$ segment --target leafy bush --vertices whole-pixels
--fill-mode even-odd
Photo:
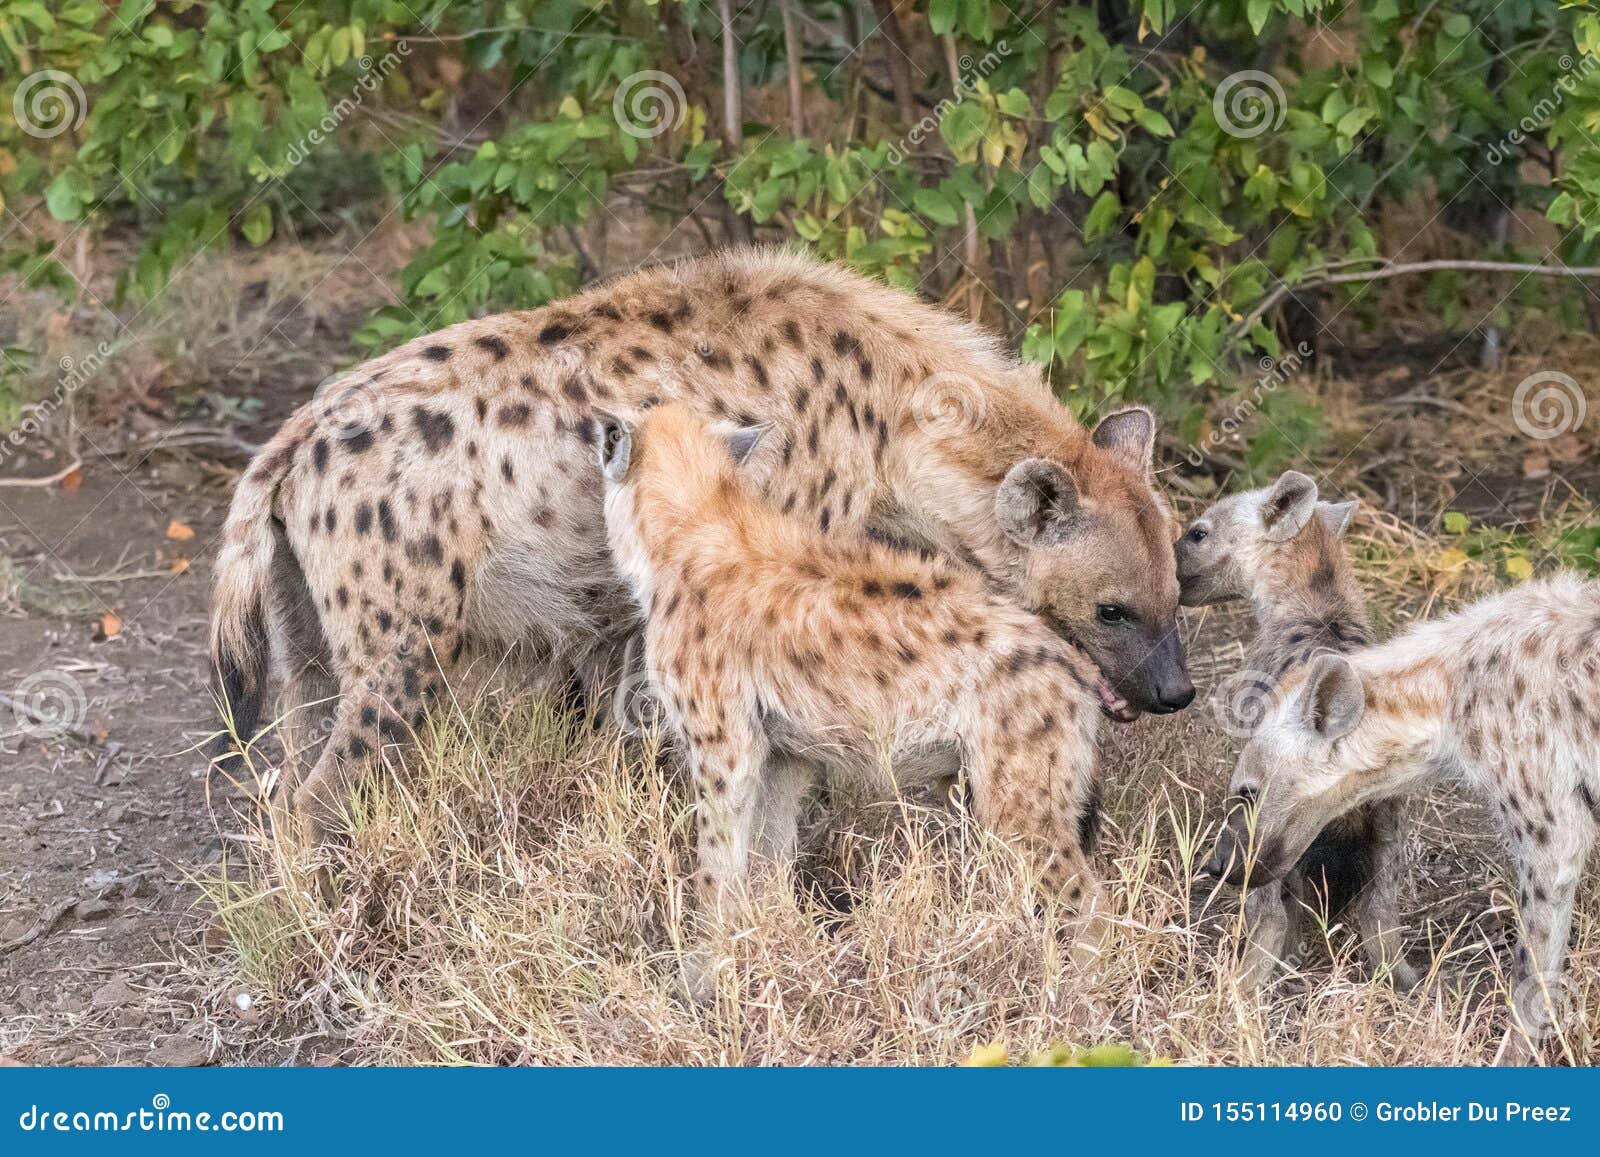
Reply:
[[[572,290],[601,265],[589,253],[622,213],[696,225],[706,242],[793,239],[901,283],[960,301],[1006,330],[1080,408],[1122,394],[1185,408],[1280,346],[1279,308],[1294,285],[1348,294],[1383,262],[1375,230],[1386,209],[1427,198],[1486,240],[1478,256],[1495,258],[1495,215],[1530,207],[1561,228],[1557,252],[1521,255],[1541,262],[1584,260],[1600,227],[1600,19],[1591,0],[1363,0],[1358,5],[1321,0],[757,0],[474,0],[413,6],[403,0],[214,0],[210,3],[0,0],[0,105],[16,112],[0,126],[0,199],[15,222],[43,212],[74,227],[131,234],[141,243],[119,278],[120,294],[149,298],[202,247],[266,243],[281,229],[366,227],[386,216],[378,174],[403,215],[432,222],[432,237],[403,274],[403,303],[373,316],[361,339],[376,347],[486,311],[534,305]],[[43,230],[8,229],[5,260],[31,283],[73,288]]]

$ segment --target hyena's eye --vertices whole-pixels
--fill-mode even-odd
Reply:
[[[1122,606],[1115,604],[1098,604],[1097,609],[1097,614],[1100,621],[1107,624],[1121,624],[1127,622],[1129,617],[1127,610]]]
[[[1185,537],[1191,543],[1197,544],[1205,540],[1208,535],[1208,531],[1203,527],[1197,525],[1190,528]]]

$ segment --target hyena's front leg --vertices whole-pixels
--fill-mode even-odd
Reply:
[[[1093,825],[1095,755],[1093,726],[1080,726],[1069,707],[1058,704],[1053,696],[1021,701],[1000,720],[993,711],[964,739],[965,762],[978,819],[998,834],[1022,848],[1039,867],[1041,884],[1074,912],[1072,959],[1082,967],[1097,962],[1111,935],[1108,903],[1085,851],[1082,837]]]
[[[1400,886],[1405,834],[1402,802],[1395,800],[1371,804],[1370,829],[1373,836],[1373,871],[1371,880],[1354,902],[1354,911],[1364,950],[1375,974],[1387,974],[1398,991],[1409,991],[1421,982],[1422,974],[1406,957],[1404,942],[1405,923],[1400,915]]]
[[[1246,893],[1244,901],[1246,940],[1240,971],[1240,985],[1248,991],[1257,991],[1264,987],[1287,962],[1287,955],[1291,945],[1298,949],[1301,936],[1301,908],[1283,887],[1275,883],[1253,888]]]

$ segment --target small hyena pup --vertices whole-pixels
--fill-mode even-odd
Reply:
[[[1231,783],[1232,794],[1254,802],[1255,816],[1232,812],[1211,867],[1235,883],[1273,880],[1294,864],[1332,820],[1362,806],[1452,779],[1487,801],[1508,839],[1518,880],[1522,939],[1515,958],[1513,1007],[1522,1031],[1537,1041],[1552,1031],[1551,1004],[1561,1004],[1562,973],[1575,893],[1595,831],[1600,793],[1600,584],[1564,574],[1492,596],[1454,615],[1418,625],[1390,642],[1344,655],[1321,655],[1285,679],[1278,699],[1242,751]]]
[[[644,660],[667,723],[687,759],[697,794],[698,891],[708,911],[720,912],[747,878],[753,856],[781,863],[793,855],[803,798],[826,774],[893,789],[965,775],[978,820],[1036,857],[1045,886],[1086,917],[1098,906],[1098,888],[1085,856],[1094,829],[1096,748],[1100,711],[1117,707],[1090,658],[965,569],[855,536],[824,535],[811,523],[781,513],[747,491],[734,465],[755,435],[745,432],[724,441],[684,406],[663,404],[637,421],[596,414],[608,538],[619,570],[645,615]],[[1035,490],[998,504],[995,516],[1018,531],[1048,536],[1076,515]],[[1091,952],[1103,923],[1080,941]]]
[[[1370,627],[1364,596],[1353,577],[1339,541],[1357,505],[1320,503],[1314,480],[1289,470],[1270,487],[1229,496],[1210,507],[1191,524],[1176,546],[1181,602],[1200,607],[1238,598],[1250,601],[1257,628],[1239,673],[1225,687],[1227,720],[1247,730],[1256,726],[1279,682],[1323,652],[1346,653],[1369,643]],[[1243,972],[1248,985],[1260,987],[1301,943],[1307,914],[1334,919],[1348,910],[1354,917],[1374,970],[1388,971],[1397,987],[1411,988],[1420,977],[1404,958],[1397,912],[1398,863],[1403,844],[1402,806],[1395,800],[1377,800],[1341,815],[1324,827],[1276,887],[1250,890],[1245,903],[1249,940]]]

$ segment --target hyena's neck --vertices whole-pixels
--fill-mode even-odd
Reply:
[[[1320,527],[1307,527],[1308,542],[1297,545],[1282,569],[1259,580],[1251,599],[1257,627],[1257,649],[1276,656],[1280,670],[1306,660],[1319,651],[1346,653],[1368,646],[1372,640],[1371,623],[1364,594],[1356,582],[1336,536]]]
[[[908,413],[886,459],[875,521],[892,535],[951,556],[981,574],[992,588],[1008,589],[1018,581],[1019,549],[1003,534],[994,509],[999,486],[1012,466],[1028,458],[1050,458],[1075,473],[1091,443],[1090,437],[1066,409],[1028,382],[1003,379],[984,383],[964,417],[936,421]]]

